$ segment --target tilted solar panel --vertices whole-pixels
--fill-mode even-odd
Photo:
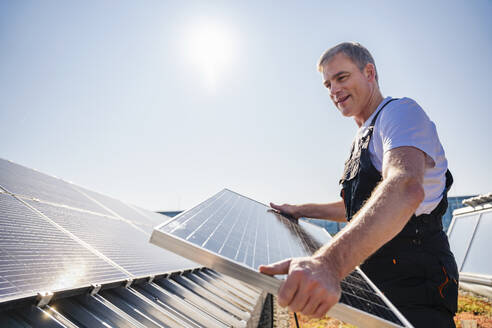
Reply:
[[[93,283],[101,283],[127,279],[129,276],[108,263],[52,225],[44,218],[17,199],[7,194],[0,194],[0,228],[2,232],[0,240],[0,303],[7,300],[29,295],[36,294],[41,291],[53,291],[76,287]]]
[[[155,228],[152,234],[151,242],[213,269],[255,286],[260,287],[270,293],[276,294],[281,283],[281,279],[261,274],[256,270],[259,265],[271,263],[287,258],[311,255],[322,245],[328,242],[331,238],[325,230],[306,222],[290,220],[275,212],[265,205],[233,192],[225,189],[202,203]],[[329,314],[342,320],[363,327],[411,327],[411,325],[382,294],[358,268],[342,281],[342,296],[339,303],[330,310]]]
[[[13,194],[41,200],[52,203],[59,204],[108,215],[112,214],[74,189],[70,183],[22,166],[0,158],[0,186],[4,189]]]
[[[121,217],[140,227],[148,233],[150,234],[155,226],[165,221],[166,217],[162,215],[134,207],[121,201],[99,193],[76,186],[72,186],[77,190],[97,203],[114,216]]]
[[[143,230],[129,222],[117,217],[104,216],[46,204],[39,202],[26,200],[26,202],[41,212],[62,227],[89,245],[123,270],[134,276],[141,276],[157,274],[164,272],[195,268],[196,264],[184,258],[177,256],[170,252],[164,253],[156,247],[148,243],[148,234]]]
[[[0,303],[19,298],[35,296],[38,292],[53,291],[89,286],[94,283],[105,283],[159,274],[193,268],[197,268],[196,264],[171,252],[164,253],[155,246],[148,243],[151,227],[165,221],[167,217],[134,207],[100,194],[92,192],[64,181],[5,160],[0,160]]]

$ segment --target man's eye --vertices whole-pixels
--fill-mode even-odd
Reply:
[[[346,80],[347,76],[343,76],[341,77],[337,80],[342,81]]]

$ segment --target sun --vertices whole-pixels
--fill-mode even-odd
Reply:
[[[189,61],[194,67],[199,72],[203,75],[204,81],[207,86],[214,89],[218,85],[219,81],[230,69],[236,54],[237,47],[236,42],[230,27],[216,22],[202,22],[191,27],[186,38],[186,53]]]

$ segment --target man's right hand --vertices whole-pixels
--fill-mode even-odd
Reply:
[[[304,257],[288,259],[267,265],[262,265],[258,268],[260,272],[269,275],[288,274],[287,278],[281,285],[278,292],[278,302],[280,306],[284,307],[288,306],[291,311],[298,312],[307,316],[319,318],[323,317],[330,308],[337,303],[341,295],[340,278],[336,273],[334,265],[330,264],[323,257]]]
[[[302,217],[302,213],[300,213],[300,209],[299,206],[295,205],[287,204],[278,205],[273,203],[270,203],[270,207],[274,209],[283,214],[287,214],[295,219],[300,219],[298,218]]]

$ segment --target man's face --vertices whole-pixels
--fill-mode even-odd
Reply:
[[[361,72],[354,62],[348,58],[345,54],[339,53],[327,62],[322,65],[323,84],[328,88],[332,101],[344,116],[353,117],[358,121],[361,117],[365,121],[369,115],[366,115],[370,109],[369,106],[373,89],[371,82],[371,77],[368,71],[368,66]]]

